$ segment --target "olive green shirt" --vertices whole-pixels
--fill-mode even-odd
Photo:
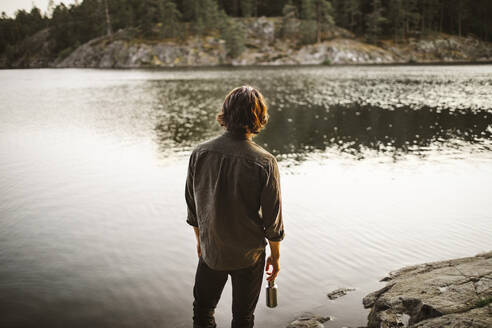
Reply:
[[[198,228],[203,261],[211,268],[217,270],[236,270],[254,265],[264,251],[267,239],[273,241],[281,241],[284,237],[281,202],[279,170],[275,157],[244,135],[227,131],[220,136],[197,146],[190,156],[185,195],[188,210],[187,223]]]

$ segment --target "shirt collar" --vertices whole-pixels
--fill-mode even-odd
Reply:
[[[249,138],[245,133],[237,131],[233,131],[227,130],[223,135],[234,139],[243,140],[252,140],[252,136],[250,134]]]

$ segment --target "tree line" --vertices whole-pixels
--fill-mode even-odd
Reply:
[[[69,6],[63,4],[55,5],[52,0],[44,15],[38,7],[33,7],[30,11],[18,10],[13,18],[2,13],[0,19],[0,52],[14,49],[17,43],[39,31],[48,27],[57,53],[66,52],[91,39],[112,33],[121,29],[133,31],[135,37],[154,38],[183,38],[190,35],[201,35],[218,32],[226,41],[232,57],[238,55],[244,47],[244,32],[232,17],[281,16],[283,20],[279,36],[297,39],[303,43],[322,42],[324,32],[335,25],[348,29],[358,36],[363,37],[370,42],[391,38],[397,41],[410,37],[417,37],[430,32],[442,32],[459,35],[472,35],[485,40],[492,40],[492,25],[490,21],[492,14],[492,0],[271,0],[83,0]]]

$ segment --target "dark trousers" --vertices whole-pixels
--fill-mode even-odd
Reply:
[[[193,328],[216,328],[214,316],[215,309],[229,275],[231,276],[233,293],[232,310],[233,317],[231,327],[234,328],[250,328],[254,326],[254,311],[256,307],[261,289],[263,274],[265,263],[265,253],[263,253],[257,263],[251,267],[243,269],[230,271],[220,271],[214,270],[208,267],[200,256],[195,278],[193,312]]]

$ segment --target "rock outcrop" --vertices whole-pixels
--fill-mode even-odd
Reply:
[[[492,251],[478,256],[438,262],[407,267],[392,273],[381,281],[387,281],[387,285],[381,289],[366,296],[363,300],[364,307],[371,309],[368,319],[368,328],[382,328],[405,327],[417,328],[460,327],[483,328],[492,327],[492,309],[491,305],[492,297]]]
[[[282,19],[278,17],[261,17],[257,18],[236,18],[236,22],[240,25],[245,37],[245,50],[235,58],[229,58],[226,41],[217,34],[199,37],[194,35],[183,40],[173,39],[148,40],[137,38],[138,32],[130,29],[117,32],[111,37],[102,37],[94,39],[74,49],[66,49],[59,54],[53,55],[53,42],[49,37],[49,30],[45,29],[22,42],[18,56],[8,56],[0,54],[0,67],[80,67],[105,68],[176,67],[214,66],[223,65],[241,66],[250,65],[307,65],[330,64],[373,64],[492,61],[492,43],[481,41],[472,37],[461,37],[437,33],[420,38],[409,39],[399,43],[389,40],[381,41],[376,44],[368,44],[345,29],[334,26],[330,31],[324,32],[322,42],[313,44],[303,45],[296,41],[279,37]]]

